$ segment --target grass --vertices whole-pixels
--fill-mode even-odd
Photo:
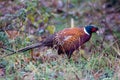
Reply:
[[[22,80],[20,79],[26,80],[30,79],[41,80],[75,80],[81,79],[86,80],[95,80],[96,77],[96,80],[98,75],[99,80],[118,80],[117,77],[113,77],[115,76],[115,66],[116,62],[118,62],[117,58],[113,57],[111,54],[107,55],[106,53],[110,53],[111,51],[111,47],[110,47],[106,49],[108,50],[103,50],[100,54],[99,52],[91,55],[87,60],[82,57],[79,58],[77,62],[72,61],[74,60],[69,61],[65,58],[62,58],[60,57],[55,60],[51,61],[42,62],[39,60],[29,60],[30,56],[28,53],[14,55],[9,57],[7,57],[4,59],[2,60],[6,61],[5,64],[6,74],[4,78],[2,79],[13,80],[13,79]],[[119,66],[119,65],[120,64],[116,65]]]

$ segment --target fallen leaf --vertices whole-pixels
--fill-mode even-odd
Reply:
[[[13,39],[15,39],[18,35],[19,37],[19,31],[15,30],[6,30],[5,33],[7,34],[8,38]]]

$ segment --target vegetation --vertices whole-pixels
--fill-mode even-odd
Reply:
[[[7,0],[1,0],[0,3],[0,59],[0,79],[3,80],[119,80],[120,78],[120,24],[119,26],[120,20],[120,9],[118,4],[116,3],[120,3],[119,0],[105,0]],[[99,27],[99,35],[95,34],[92,37],[90,41],[80,48],[80,51],[75,51],[70,62],[65,55],[61,56],[57,55],[57,50],[44,48],[31,50],[26,52],[14,54],[15,55],[9,55],[12,51],[17,50],[31,44],[38,42],[42,40],[51,34],[52,34],[67,27],[80,26],[88,25],[93,24]]]

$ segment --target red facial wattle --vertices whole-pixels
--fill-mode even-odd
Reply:
[[[92,28],[92,32],[96,32],[98,29],[99,28]]]

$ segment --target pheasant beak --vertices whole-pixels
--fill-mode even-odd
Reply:
[[[96,28],[98,29],[95,31],[97,34],[97,35],[101,35],[100,29]]]

